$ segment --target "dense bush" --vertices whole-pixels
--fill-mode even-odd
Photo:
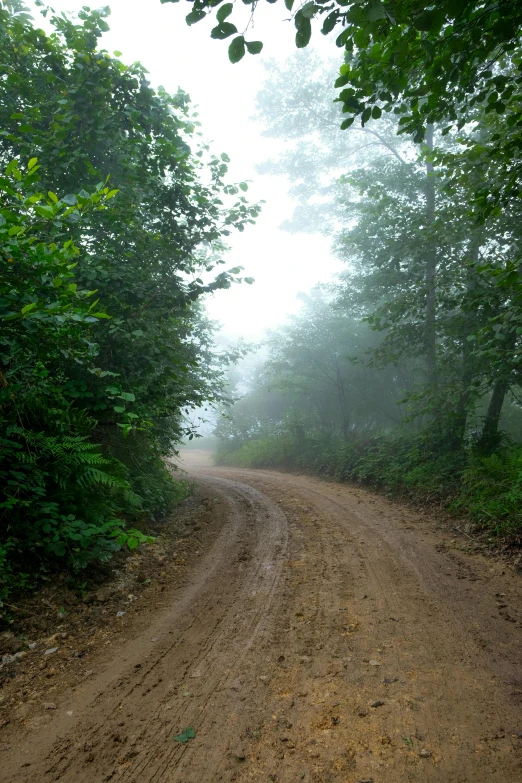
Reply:
[[[97,48],[106,12],[82,10],[80,24],[55,16],[52,36],[35,27],[20,3],[14,1],[0,8],[0,44],[4,77],[0,86],[0,598],[11,588],[28,586],[37,574],[58,566],[81,567],[94,560],[106,560],[123,545],[132,548],[148,538],[133,526],[164,513],[187,492],[186,484],[174,482],[163,460],[186,429],[182,412],[220,395],[222,372],[213,347],[212,330],[197,301],[208,291],[230,286],[239,270],[210,274],[221,261],[222,241],[234,227],[240,230],[257,215],[236,186],[224,184],[227,156],[213,157],[199,141],[186,94],[151,90],[140,64],[129,67]]]

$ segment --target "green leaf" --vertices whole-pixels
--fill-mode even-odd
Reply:
[[[308,44],[310,40],[312,31],[310,19],[304,16],[299,16],[299,12],[297,13],[295,20],[297,30],[295,39],[297,48],[305,48]],[[298,16],[300,21],[298,23]]]
[[[250,42],[245,42],[246,47],[249,53],[253,55],[258,54],[262,51],[263,47],[263,43],[260,41],[254,41]]]
[[[444,20],[444,9],[435,9],[433,10],[425,10],[418,14],[413,20],[413,26],[418,30],[424,32],[436,31],[442,24]]]
[[[224,5],[220,6],[217,12],[216,17],[219,23],[223,22],[232,12],[233,10],[233,3],[225,3]]]
[[[124,413],[126,409],[125,408],[124,406],[119,406],[119,405],[113,407],[113,410],[118,413]]]
[[[135,394],[131,393],[122,392],[119,396],[126,401],[135,402]]]
[[[372,114],[372,109],[368,106],[363,112],[361,116],[361,122],[364,127],[366,123],[370,118]]]
[[[313,0],[309,0],[309,2],[305,3],[300,10],[300,14],[309,19],[311,19],[315,14],[319,7],[318,7]]]
[[[339,17],[339,13],[337,10],[330,13],[325,19],[321,31],[323,35],[329,34],[334,28],[336,24]]]
[[[56,194],[51,191],[49,191],[48,194],[48,196],[53,203],[57,203],[58,202],[58,198]]]
[[[36,166],[38,159],[35,157],[34,157],[30,159],[27,166],[29,173]]]
[[[371,0],[369,7],[366,8],[366,16],[369,22],[373,22],[378,20],[388,18],[384,6],[380,0]]]
[[[174,741],[181,743],[186,743],[190,740],[195,738],[196,734],[192,727],[186,727],[182,732],[174,737]]]
[[[185,17],[186,25],[191,26],[205,18],[206,14],[205,11],[199,10],[193,10]]]
[[[228,49],[228,53],[229,59],[231,63],[237,63],[244,57],[245,53],[245,41],[242,35],[235,38],[230,44]]]
[[[92,313],[92,316],[101,319],[109,319],[112,317],[106,313],[100,312],[95,312],[97,313]]]
[[[25,315],[35,309],[37,305],[37,303],[30,303],[22,308],[21,311],[21,315]]]
[[[237,32],[237,28],[233,23],[224,22],[217,26],[212,29],[210,34],[213,39],[223,40]]]

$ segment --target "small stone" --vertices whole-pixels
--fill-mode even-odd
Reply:
[[[380,700],[376,700],[369,705],[373,708],[377,708],[384,705],[385,704],[384,701]]]
[[[366,778],[358,780],[358,783],[374,783],[374,778]]]
[[[55,647],[45,650],[44,655],[49,655],[54,653],[57,652],[58,648],[59,647]]]
[[[362,708],[358,711],[359,718],[360,717],[365,717],[368,715],[368,711],[366,709]]]
[[[246,754],[243,748],[237,747],[239,748],[235,748],[231,751],[231,755],[237,759],[239,761],[244,761],[246,757]]]
[[[432,756],[432,752],[426,749],[422,749],[419,753],[418,755],[422,758],[429,758]]]
[[[98,590],[94,593],[94,597],[97,602],[102,603],[106,603],[110,599],[111,595],[111,591],[106,588],[103,588]]]
[[[374,666],[380,666],[381,664],[382,663],[377,660],[372,659],[370,660],[369,661],[369,665]]]
[[[127,613],[124,611],[119,611],[116,613],[116,617],[121,617],[125,615]]]
[[[259,680],[266,684],[268,684],[270,681],[270,677],[267,675],[262,675],[258,677]]]
[[[49,711],[54,710],[56,709],[56,705],[54,703],[50,702],[46,703],[43,703],[43,706],[44,710]]]

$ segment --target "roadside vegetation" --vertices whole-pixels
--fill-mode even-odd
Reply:
[[[93,561],[104,561],[122,547],[133,548],[147,539],[147,522],[163,515],[188,492],[185,483],[174,480],[163,462],[176,442],[193,434],[184,413],[221,397],[223,370],[236,356],[218,352],[213,341],[213,328],[199,302],[204,294],[239,281],[240,269],[221,270],[227,235],[253,222],[258,210],[243,195],[246,185],[227,182],[227,155],[214,156],[203,142],[186,93],[152,89],[141,64],[129,66],[98,48],[107,12],[84,9],[77,21],[45,12],[53,30],[46,34],[19,1],[0,6],[0,173],[0,596],[33,586],[56,569],[81,568]]]
[[[219,464],[298,469],[354,481],[421,502],[436,503],[513,542],[522,541],[522,387],[521,362],[522,333],[521,218],[518,151],[522,120],[510,97],[521,93],[519,70],[522,54],[517,42],[496,58],[482,92],[470,85],[474,100],[455,97],[455,115],[443,120],[436,103],[430,115],[419,98],[418,110],[399,95],[375,99],[382,110],[362,113],[362,121],[340,129],[347,110],[334,89],[335,69],[306,49],[281,68],[269,63],[266,83],[258,95],[258,116],[268,136],[281,140],[281,155],[262,164],[259,171],[289,176],[298,206],[285,227],[292,232],[320,231],[330,238],[333,251],[345,264],[337,281],[302,296],[301,311],[266,340],[267,358],[250,371],[250,377],[231,388],[237,400],[217,428]],[[343,66],[336,83],[351,84],[352,66]],[[411,133],[413,118],[424,122],[422,132]],[[354,48],[346,63],[364,56]],[[509,98],[500,106],[499,95],[506,88]],[[417,30],[415,38],[428,39],[430,34]]]
[[[280,68],[269,63],[267,80],[258,97],[259,119],[282,153],[259,169],[289,177],[297,206],[289,231],[323,231],[346,268],[335,283],[304,294],[301,312],[267,339],[267,358],[234,385],[226,370],[244,351],[219,352],[203,304],[204,295],[241,281],[241,268],[223,268],[228,236],[256,221],[260,206],[247,202],[247,184],[228,181],[226,153],[216,157],[205,144],[187,94],[152,88],[141,64],[128,65],[99,47],[109,11],[84,8],[75,21],[36,2],[33,18],[20,0],[1,0],[0,13],[0,600],[61,568],[78,569],[148,540],[147,522],[166,514],[188,491],[165,467],[165,458],[183,438],[193,438],[190,412],[236,398],[217,428],[219,460],[228,464],[306,469],[447,506],[482,526],[519,542],[522,528],[522,220],[520,194],[522,135],[522,3],[511,0],[448,2],[284,2],[296,28],[297,55]],[[235,63],[263,49],[248,33],[258,4],[192,0],[187,25],[215,17],[211,38],[227,41],[229,59]],[[341,56],[333,70],[306,49],[315,29],[334,39]],[[237,13],[247,13],[245,27],[235,25]]]

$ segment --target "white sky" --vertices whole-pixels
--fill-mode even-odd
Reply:
[[[228,41],[215,41],[210,38],[211,23],[206,19],[189,29],[184,20],[191,7],[187,2],[161,5],[159,0],[113,0],[108,3],[89,3],[93,9],[108,4],[112,12],[108,20],[111,30],[102,37],[101,46],[111,52],[120,51],[124,62],[141,61],[149,72],[152,86],[162,85],[170,92],[175,92],[179,86],[190,94],[193,104],[198,106],[204,137],[210,141],[213,153],[227,152],[231,158],[230,171],[234,180],[252,180],[247,196],[251,201],[266,200],[263,211],[255,226],[248,227],[243,234],[235,233],[229,239],[231,251],[227,258],[231,266],[244,266],[244,275],[256,278],[254,286],[241,285],[215,294],[207,303],[208,314],[223,325],[222,338],[225,342],[241,336],[252,342],[261,339],[265,329],[282,322],[287,314],[298,310],[297,294],[330,277],[341,268],[341,263],[330,255],[328,240],[319,235],[292,235],[279,229],[279,225],[291,215],[293,207],[284,178],[257,175],[254,166],[271,156],[280,142],[263,138],[259,126],[252,121],[256,94],[265,78],[264,60],[274,58],[281,61],[295,52],[293,23],[284,20],[289,16],[282,3],[271,6],[261,3],[256,12],[255,29],[247,34],[247,40],[263,40],[265,47],[259,56],[246,55],[240,63],[232,66],[227,57]],[[57,11],[77,11],[87,3],[78,0],[50,0],[49,4]],[[336,56],[333,39],[324,39],[317,30],[315,38],[322,51],[331,51]],[[249,7],[238,2],[235,7],[248,16]]]

